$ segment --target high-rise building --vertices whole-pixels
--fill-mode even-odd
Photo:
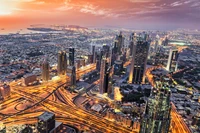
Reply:
[[[169,40],[167,36],[164,41],[162,43],[163,46],[168,46]]]
[[[86,59],[82,58],[80,60],[80,64],[81,66],[85,66],[86,65],[85,60]]]
[[[93,55],[88,55],[88,64],[92,64],[93,62]]]
[[[129,47],[130,51],[130,56],[133,56],[134,49],[135,47],[134,46],[136,45],[136,41],[137,37],[136,33],[132,33],[130,37],[130,43]]]
[[[171,121],[170,114],[171,110],[170,97],[170,89],[165,86],[162,85],[162,83],[159,83],[159,85],[157,85],[157,89],[153,90],[152,93],[152,94],[148,100],[146,105],[146,109],[142,120],[141,119],[141,124],[140,133],[167,133],[169,132],[170,124],[170,119]]]
[[[101,61],[100,74],[100,83],[99,88],[100,94],[106,93],[105,92],[105,80],[106,66],[107,61],[105,57],[103,57]]]
[[[96,58],[95,45],[93,45],[92,48],[93,61],[92,63],[96,63]]]
[[[72,70],[71,79],[71,86],[76,86],[76,67],[74,66],[72,66]]]
[[[156,35],[156,39],[155,44],[154,51],[156,54],[159,50],[159,42],[160,38],[159,35]]]
[[[112,92],[112,72],[111,74],[112,67],[108,65],[110,64],[108,63],[106,63],[106,69],[105,73],[104,77],[105,75],[104,80],[104,93],[107,93],[109,96]]]
[[[0,87],[0,100],[2,100],[10,96],[10,94],[11,90],[9,85],[5,84],[1,86]]]
[[[67,59],[66,52],[62,51],[61,50],[58,54],[58,64],[57,68],[59,76],[60,75],[65,75],[66,74],[67,66]]]
[[[70,66],[74,66],[75,64],[75,49],[73,48],[69,48],[69,64]]]
[[[55,128],[55,114],[48,112],[44,112],[43,114],[38,117],[38,122],[37,126],[38,124],[37,128],[40,133],[48,133]]]
[[[121,49],[124,45],[124,38],[122,34],[122,32],[120,32],[120,34],[116,36],[115,47],[118,54],[121,54]]]
[[[76,59],[76,67],[78,70],[81,66],[81,62],[80,59]]]
[[[103,54],[107,59],[110,55],[110,46],[105,44],[104,44],[102,48]]]
[[[173,72],[177,70],[178,64],[178,55],[179,57],[178,49],[170,49],[168,60],[166,69],[169,71],[172,71]]]
[[[49,74],[50,68],[48,61],[47,62],[46,58],[42,64],[42,80],[44,81],[48,81],[50,78]]]
[[[137,45],[133,45],[133,51],[131,65],[129,77],[129,83],[139,84],[144,83],[145,79],[145,72],[147,60],[149,48],[150,43],[149,42],[147,38],[149,37],[146,34],[144,37],[140,36],[137,39]]]
[[[97,55],[96,69],[99,71],[100,71],[102,58],[103,56],[104,55],[102,49]]]

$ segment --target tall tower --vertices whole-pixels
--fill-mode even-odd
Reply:
[[[69,64],[70,66],[74,66],[75,64],[75,49],[73,48],[69,48]]]
[[[149,44],[150,44],[147,39],[148,36],[146,35],[143,37],[141,37],[141,36],[137,38],[137,45],[133,45],[133,50],[131,66],[129,76],[129,83],[139,84],[144,83],[145,77],[144,75],[145,73],[146,66],[148,54],[149,48]]]
[[[159,39],[160,39],[159,35],[156,35],[156,39],[155,44],[154,51],[156,54],[159,50]]]
[[[178,56],[179,56],[178,49],[170,49],[168,60],[166,69],[169,71],[173,71],[172,72],[177,70]]]
[[[44,81],[48,81],[50,78],[49,74],[50,68],[49,64],[46,58],[42,64],[42,80]]]
[[[134,45],[136,45],[136,38],[137,40],[136,35],[137,37],[136,33],[132,33],[130,37],[130,43],[129,47],[130,51],[130,56],[133,56],[135,46],[134,48]]]
[[[170,124],[170,119],[171,121],[170,114],[171,110],[170,97],[170,89],[165,86],[163,86],[161,82],[155,84],[157,84],[156,88],[158,89],[153,90],[151,95],[147,102],[145,113],[141,122],[141,124],[140,133],[167,133],[169,132]]]
[[[58,73],[59,75],[63,75],[66,74],[67,68],[67,59],[66,52],[62,51],[61,50],[58,54],[58,67],[57,65]]]
[[[100,94],[106,93],[105,92],[105,86],[104,88],[105,83],[105,79],[106,67],[106,61],[107,61],[105,57],[103,56],[102,60],[101,61],[100,75],[100,84],[99,88]]]
[[[93,61],[93,63],[96,63],[96,56],[95,49],[95,45],[93,45],[92,48]]]
[[[71,86],[76,86],[76,67],[74,65],[72,68],[71,81]]]
[[[116,36],[116,42],[115,40],[116,50],[118,54],[121,54],[121,49],[124,45],[124,38],[122,34],[122,32],[120,32],[120,34]]]

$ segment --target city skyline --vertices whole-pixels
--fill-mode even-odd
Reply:
[[[1,29],[15,31],[29,27],[30,25],[39,24],[44,24],[48,25],[55,24],[64,24],[68,25],[72,24],[89,27],[108,28],[118,28],[141,29],[146,29],[167,30],[181,28],[190,28],[194,29],[199,26],[199,22],[200,18],[198,13],[200,10],[200,4],[199,0],[178,0],[180,1],[172,0],[165,1],[163,0],[119,0],[115,1],[111,0],[97,0],[93,1],[85,0],[0,0],[0,21]]]

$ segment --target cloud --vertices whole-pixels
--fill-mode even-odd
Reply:
[[[88,4],[84,5],[81,9],[80,7],[80,12],[85,13],[89,13],[94,15],[97,16],[112,17],[118,17],[119,15],[120,14],[116,14],[111,11],[111,9],[108,9],[98,8],[98,6],[95,6],[91,4]]]
[[[65,6],[67,5],[56,8],[56,10],[61,11],[67,11],[73,9],[75,7],[69,6]]]
[[[173,7],[179,6],[184,4],[183,3],[179,1],[177,1],[173,3],[170,5]]]

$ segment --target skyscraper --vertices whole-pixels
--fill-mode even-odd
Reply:
[[[49,75],[50,67],[48,62],[46,58],[42,64],[42,80],[44,81],[48,81],[50,79]]]
[[[159,39],[160,39],[159,35],[156,35],[156,39],[155,44],[154,51],[156,54],[159,50]]]
[[[62,51],[61,50],[58,54],[58,67],[57,65],[58,73],[59,75],[63,75],[66,74],[67,68],[67,59],[66,52]]]
[[[116,39],[115,44],[116,50],[118,54],[121,54],[121,49],[124,45],[124,38],[122,34],[122,32],[120,32],[120,34],[116,36]]]
[[[136,45],[136,40],[137,38],[136,33],[132,33],[130,37],[130,43],[129,47],[130,51],[130,56],[133,56],[134,48],[135,48],[134,45]]]
[[[98,52],[100,53],[97,54],[97,56],[96,68],[99,72],[101,68],[101,63],[103,55],[104,55],[102,50]]]
[[[110,53],[110,46],[105,44],[104,44],[102,48],[103,52],[103,54],[107,59],[109,57]]]
[[[72,70],[71,79],[71,86],[76,86],[76,67],[74,66],[72,66]]]
[[[92,48],[93,61],[92,63],[96,63],[96,58],[95,45],[93,45]]]
[[[100,74],[100,84],[99,88],[100,94],[106,93],[105,92],[105,80],[106,66],[106,61],[107,61],[105,57],[103,57],[101,61]]]
[[[70,66],[74,66],[75,64],[75,49],[73,48],[69,48],[69,64]]]
[[[133,45],[133,50],[131,66],[130,70],[129,79],[129,83],[140,84],[144,82],[145,78],[144,76],[146,67],[147,60],[149,48],[149,44],[150,44],[147,38],[149,37],[146,34],[144,37],[140,36],[137,39],[137,45]]]
[[[152,93],[151,97],[148,99],[146,107],[145,113],[141,122],[141,124],[140,133],[167,133],[169,132],[170,124],[170,119],[171,121],[170,114],[171,110],[170,97],[170,89],[165,86],[164,87],[160,81],[156,87],[158,89],[153,90]]]
[[[178,60],[179,52],[178,54],[178,49],[170,49],[168,60],[166,69],[169,71],[172,71],[173,72],[177,70]]]

